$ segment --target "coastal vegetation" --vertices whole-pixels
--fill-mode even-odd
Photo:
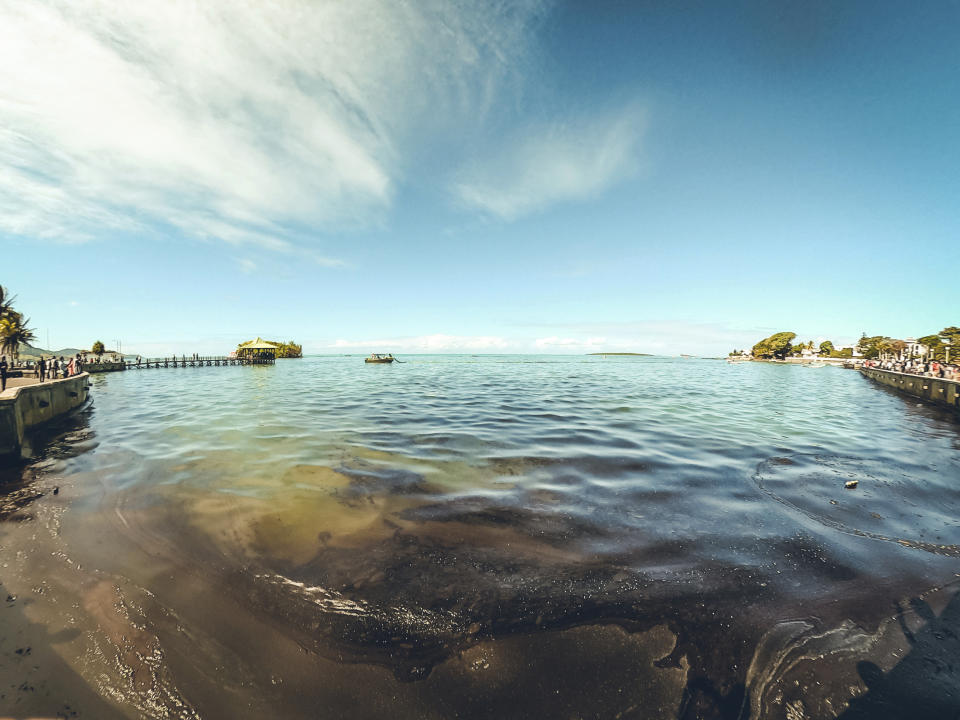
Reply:
[[[899,354],[907,347],[904,341],[885,336],[871,336],[869,337],[864,334],[858,342],[857,347],[858,352],[864,357],[868,359],[878,358],[882,355],[893,354]]]
[[[728,354],[732,357],[750,355],[758,359],[784,359],[789,356],[815,355],[832,358],[850,358],[854,356],[854,349],[864,359],[874,359],[887,356],[896,356],[908,352],[924,355],[927,359],[942,362],[960,359],[960,327],[949,326],[936,333],[920,337],[916,340],[903,340],[881,335],[867,336],[865,332],[854,347],[843,347],[838,350],[831,340],[822,341],[814,353],[814,341],[810,341],[793,344],[796,334],[792,332],[778,332],[756,343],[750,353],[735,349]],[[917,346],[923,346],[922,352],[917,352]]]
[[[25,345],[35,340],[34,331],[29,326],[29,320],[13,308],[15,297],[11,295],[7,289],[0,285],[0,353],[12,355],[15,360],[19,357],[20,345]]]
[[[285,343],[281,342],[275,343],[278,347],[276,358],[302,358],[302,346],[295,343],[292,340]]]
[[[941,330],[939,334],[935,335],[931,335],[919,338],[918,342],[927,346],[930,350],[931,359],[938,361],[945,362],[948,351],[950,352],[950,357],[956,361],[960,356],[960,327],[951,326]]]
[[[97,340],[92,344],[91,352],[95,355],[99,356],[103,355],[105,351],[105,347],[101,340]]]
[[[773,358],[782,360],[792,351],[793,347],[791,344],[797,333],[789,332],[778,332],[760,341],[753,346],[752,353],[753,357],[768,359]]]
[[[936,333],[923,336],[914,341],[909,341],[925,347],[927,359],[942,362],[946,362],[949,358],[955,361],[960,357],[960,327],[954,326],[949,326]],[[886,336],[868,336],[864,333],[857,344],[857,350],[864,357],[868,359],[874,359],[884,356],[898,355],[909,349],[909,345],[907,341]]]
[[[791,346],[789,353],[792,356],[802,356],[805,351],[809,352],[813,350],[814,344],[812,340],[805,343],[801,343]]]

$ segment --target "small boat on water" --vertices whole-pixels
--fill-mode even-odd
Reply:
[[[826,367],[827,363],[820,361],[815,361],[803,364],[805,367],[816,368]]]
[[[375,353],[364,359],[366,363],[387,364],[395,362],[396,360],[392,354],[377,354]]]

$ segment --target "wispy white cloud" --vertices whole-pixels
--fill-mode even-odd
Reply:
[[[502,219],[510,220],[560,202],[584,199],[595,195],[636,172],[639,166],[639,153],[646,115],[638,105],[630,105],[617,110],[532,127],[503,143],[499,152],[470,164],[463,172],[454,190],[466,205]]]
[[[237,258],[237,261],[240,271],[245,274],[251,274],[257,270],[257,266],[255,262],[248,258]]]
[[[282,252],[312,244],[301,228],[337,229],[374,222],[393,201],[416,137],[440,122],[451,126],[484,116],[523,55],[528,25],[540,10],[538,0],[516,3],[368,0],[344,2],[225,0],[114,3],[110,0],[0,1],[0,231],[31,237],[84,242],[106,229],[142,230],[160,222],[202,237]],[[314,261],[331,267],[341,262],[317,253]]]

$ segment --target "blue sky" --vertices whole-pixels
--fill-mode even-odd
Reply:
[[[785,328],[813,340],[851,341],[863,331],[904,337],[958,324],[960,125],[960,4],[936,3],[433,2],[399,3],[394,0],[166,3],[0,1],[0,282],[13,291],[45,345],[88,347],[96,338],[149,356],[169,352],[225,352],[252,335],[301,341],[308,352],[583,352],[596,350],[720,354]]]

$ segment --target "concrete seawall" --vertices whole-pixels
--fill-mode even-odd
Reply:
[[[7,455],[19,453],[24,443],[24,438],[29,431],[38,426],[62,416],[85,402],[88,397],[88,374],[83,373],[72,377],[31,385],[9,388],[0,394],[0,457]]]
[[[82,367],[84,372],[93,373],[120,371],[126,370],[126,364],[122,362],[102,362],[100,363],[84,363]]]
[[[877,382],[905,393],[926,400],[935,404],[952,408],[960,414],[960,382],[956,381],[921,376],[871,368],[859,368],[862,374]]]

